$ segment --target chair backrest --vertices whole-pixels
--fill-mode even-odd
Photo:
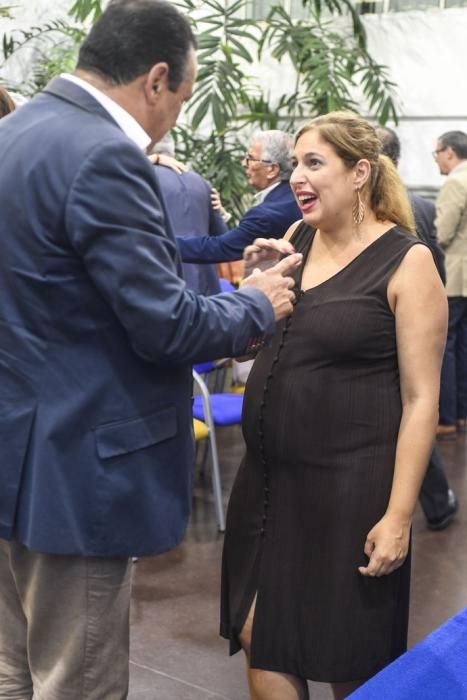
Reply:
[[[235,425],[241,423],[243,400],[243,395],[229,392],[211,393],[208,388],[207,384],[195,369],[193,369],[193,376],[199,391],[199,395],[194,397],[193,408],[193,416],[199,420],[203,420],[211,430],[215,425]]]
[[[193,368],[198,374],[203,375],[216,369],[216,365],[215,361],[205,361],[207,362],[200,363],[193,365]]]
[[[224,358],[213,361],[207,361],[193,365],[193,369],[200,375],[205,382],[210,392],[219,392],[223,391],[226,378],[226,369],[231,366],[231,358]]]

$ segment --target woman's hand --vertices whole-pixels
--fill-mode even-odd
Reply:
[[[268,270],[280,261],[282,256],[291,254],[295,252],[294,247],[287,241],[283,239],[276,239],[272,238],[268,239],[262,238],[257,238],[254,243],[244,248],[243,259],[245,264],[244,279],[252,274],[255,269],[262,271]]]
[[[222,211],[223,208],[221,200],[220,195],[217,189],[213,188],[212,187],[211,194],[211,201],[213,209],[218,211]]]
[[[219,212],[219,213],[226,224],[230,219],[232,215],[226,211],[222,204],[219,192],[214,188],[212,188],[211,193],[211,203],[214,210]]]
[[[173,170],[178,174],[182,174],[188,171],[189,167],[176,159],[168,155],[155,153],[156,154],[150,154],[148,157],[153,164],[157,165],[161,165],[169,168]]]
[[[390,574],[402,565],[407,555],[409,545],[411,521],[386,513],[380,521],[368,533],[364,548],[365,553],[369,559],[367,566],[357,568],[362,575],[372,577]]]

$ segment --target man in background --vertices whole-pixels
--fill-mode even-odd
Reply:
[[[156,176],[160,187],[168,219],[175,235],[179,237],[188,230],[202,231],[210,236],[217,236],[227,232],[227,226],[220,213],[213,208],[211,199],[212,193],[212,187],[210,183],[197,173],[190,169],[182,173],[176,171],[163,165],[158,165],[155,169]],[[207,296],[221,292],[217,271],[214,264],[205,264],[183,263],[183,275],[188,287],[197,293]],[[153,153],[166,156],[175,157],[175,147],[173,137],[167,133],[153,148]]]
[[[458,501],[448,482],[441,455],[436,445],[432,452],[425,477],[420,491],[420,501],[429,529],[440,530],[446,528],[452,521],[458,509]],[[430,200],[408,192],[413,211],[418,235],[431,249],[441,279],[445,282],[446,278],[444,263],[444,256],[437,241],[435,222],[435,206]],[[401,153],[400,141],[396,133],[388,127],[378,127],[376,131],[381,144],[382,153],[389,157],[397,168],[398,167]]]
[[[292,312],[293,279],[285,275],[301,261],[298,254],[283,260],[270,272],[252,274],[239,291],[207,298],[193,294],[183,282],[177,244],[164,215],[158,183],[146,151],[174,125],[183,103],[191,97],[196,71],[195,39],[186,19],[167,0],[112,0],[82,45],[75,74],[56,77],[40,94],[0,122],[0,235],[2,243],[0,269],[0,700],[37,697],[44,699],[124,700],[128,691],[130,571],[129,556],[155,554],[172,549],[184,535],[192,499],[191,479],[194,450],[192,435],[192,363],[247,351],[273,332],[275,321]]]
[[[446,259],[446,288],[449,306],[449,320],[447,340],[441,375],[440,414],[440,422],[437,432],[439,436],[455,436],[456,430],[465,431],[467,415],[467,134],[461,131],[449,131],[439,137],[433,154],[441,174],[448,177],[440,191],[436,203],[436,224],[439,242],[445,253]]]
[[[257,133],[253,138],[242,162],[249,184],[256,190],[255,205],[248,210],[237,226],[221,236],[211,237],[205,235],[195,236],[193,227],[185,232],[188,237],[179,238],[178,241],[183,261],[200,263],[233,261],[242,258],[244,248],[259,237],[267,237],[281,238],[292,224],[302,217],[289,184],[292,167],[292,157],[293,145],[290,136],[280,130],[269,130]],[[206,234],[201,229],[197,234]]]

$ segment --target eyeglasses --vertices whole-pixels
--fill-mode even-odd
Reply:
[[[252,162],[257,162],[265,164],[271,164],[269,165],[275,164],[273,161],[256,158],[247,153],[244,157],[243,159],[247,166]]]
[[[444,148],[435,149],[432,153],[433,157],[436,159],[438,153],[445,151],[448,148],[446,147],[442,147]]]

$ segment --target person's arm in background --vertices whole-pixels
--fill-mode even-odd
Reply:
[[[446,285],[446,276],[445,259],[445,255],[438,241],[437,232],[434,222],[431,228],[430,242],[427,242],[429,246],[432,251],[437,269],[443,284]]]
[[[223,235],[214,237],[206,236],[182,238],[177,238],[181,255],[183,262],[206,263],[224,262],[242,259],[244,248],[249,245],[258,237],[263,237],[273,235],[270,222],[263,214],[261,206],[257,206],[249,210],[242,219],[237,227],[231,229]]]
[[[70,190],[65,211],[66,230],[70,244],[81,259],[90,277],[123,326],[135,351],[147,361],[162,364],[178,365],[244,353],[252,338],[273,333],[275,320],[291,312],[293,280],[282,275],[299,263],[297,256],[282,261],[272,275],[252,276],[238,292],[205,298],[189,291],[178,273],[178,257],[176,243],[167,233],[158,193],[157,182],[149,162],[130,141],[124,144],[118,139],[108,141],[96,148],[83,162]]]
[[[446,249],[455,238],[462,215],[467,205],[467,189],[457,180],[453,178],[448,180],[441,189],[436,204],[436,217],[435,224],[438,236],[438,240],[442,248]]]
[[[417,234],[430,248],[434,257],[435,263],[444,285],[446,284],[446,275],[444,259],[445,257],[444,253],[438,242],[436,228],[434,223],[436,215],[436,211],[435,204],[428,199],[412,194],[410,198],[415,221]]]

